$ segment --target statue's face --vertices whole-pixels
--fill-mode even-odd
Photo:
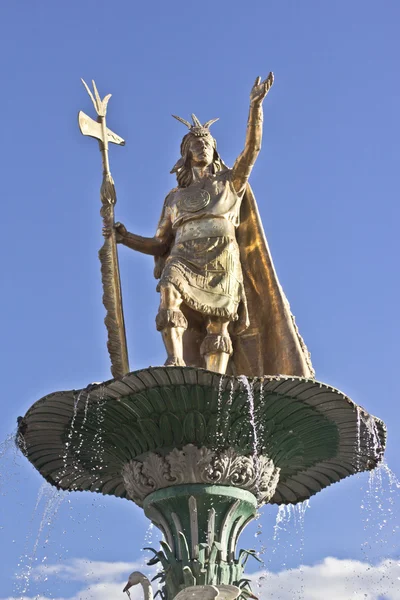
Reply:
[[[189,149],[192,165],[192,166],[205,167],[212,164],[214,157],[214,147],[212,142],[212,138],[209,138],[206,136],[202,137],[194,137],[190,141]]]

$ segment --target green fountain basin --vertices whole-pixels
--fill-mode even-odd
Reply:
[[[333,483],[355,473],[373,469],[382,460],[387,432],[382,421],[370,415],[340,391],[318,381],[286,376],[270,376],[249,380],[252,390],[254,410],[252,415],[246,382],[239,378],[219,375],[202,369],[173,367],[154,367],[131,373],[120,379],[90,386],[86,389],[52,393],[37,401],[19,421],[17,443],[24,454],[48,482],[64,490],[91,491],[123,498],[130,498],[122,474],[129,464],[142,466],[151,456],[165,461],[173,450],[180,451],[189,446],[212,451],[218,456],[229,450],[239,457],[267,457],[275,469],[276,480],[273,493],[259,497],[259,503],[287,504],[301,502]],[[146,496],[145,489],[141,497],[133,497],[142,506]]]

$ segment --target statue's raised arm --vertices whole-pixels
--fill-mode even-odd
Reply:
[[[232,173],[232,182],[235,189],[238,193],[242,192],[246,185],[253,167],[260,151],[261,147],[263,127],[263,110],[262,105],[263,101],[273,84],[274,76],[271,71],[265,81],[261,81],[261,77],[257,77],[250,94],[250,108],[246,135],[245,148],[236,161]]]

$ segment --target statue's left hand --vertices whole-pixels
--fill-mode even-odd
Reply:
[[[268,93],[273,84],[274,80],[274,76],[272,72],[270,72],[267,78],[263,81],[261,81],[261,77],[257,77],[257,78],[253,87],[250,94],[250,100],[252,104],[257,104],[261,105],[264,99]]]

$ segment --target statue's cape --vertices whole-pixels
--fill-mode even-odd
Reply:
[[[306,377],[313,377],[314,375],[309,353],[299,333],[287,299],[279,282],[273,263],[255,199],[251,187],[247,185],[241,208],[241,222],[237,230],[237,240],[240,248],[241,260],[250,326],[241,334],[232,336],[234,350],[231,369],[236,374],[242,374],[250,377],[256,376],[282,374]]]

